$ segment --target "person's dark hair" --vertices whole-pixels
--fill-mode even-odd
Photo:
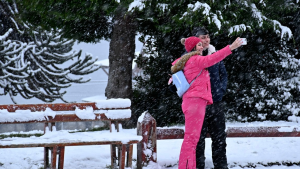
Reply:
[[[204,27],[198,27],[194,28],[192,32],[193,36],[199,37],[201,35],[205,35],[209,34],[209,31]]]

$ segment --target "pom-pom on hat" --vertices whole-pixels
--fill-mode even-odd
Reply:
[[[201,43],[201,39],[197,38],[199,37],[191,36],[193,37],[186,38],[184,42],[185,48],[187,52],[190,52],[200,41]]]

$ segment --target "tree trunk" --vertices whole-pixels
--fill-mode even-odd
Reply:
[[[108,99],[111,98],[127,98],[132,99],[132,61],[134,58],[135,46],[135,42],[136,26],[134,14],[130,13],[125,13],[127,12],[125,8],[121,8],[116,10],[120,12],[117,12],[114,18],[112,38],[111,39],[109,51],[109,71],[108,82],[107,86],[105,90],[105,95]]]

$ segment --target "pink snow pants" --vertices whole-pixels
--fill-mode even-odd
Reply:
[[[203,122],[205,115],[205,111],[207,103],[207,101],[201,98],[188,98],[183,100],[182,105],[182,109],[184,113],[185,117],[185,132],[180,154],[179,158],[179,162],[178,169],[196,169],[196,147],[199,140],[203,123]]]

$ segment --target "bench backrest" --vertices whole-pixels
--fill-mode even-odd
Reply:
[[[51,123],[53,127],[55,122],[65,122],[88,121],[109,121],[111,130],[114,123],[118,131],[119,129],[119,122],[129,120],[131,116],[131,109],[130,111],[131,101],[128,99],[109,99],[96,102],[86,103],[64,103],[42,104],[20,104],[4,105],[0,105],[0,124],[10,124],[25,123],[42,122],[46,124]]]

